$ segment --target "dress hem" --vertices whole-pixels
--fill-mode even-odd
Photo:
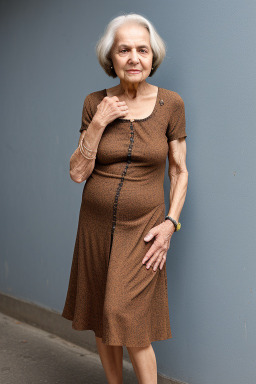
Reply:
[[[173,338],[171,332],[166,335],[161,337],[159,336],[152,337],[149,342],[145,344],[141,344],[127,343],[119,341],[113,343],[104,341],[104,340],[100,332],[91,326],[92,327],[88,326],[81,327],[77,326],[73,323],[72,324],[72,329],[79,331],[83,331],[90,330],[94,332],[96,337],[102,338],[102,343],[106,345],[115,346],[137,347],[145,347],[149,346],[152,342],[157,341],[162,341],[167,340]],[[61,314],[61,318],[62,317],[68,320],[72,321],[74,320],[70,317],[66,315]]]

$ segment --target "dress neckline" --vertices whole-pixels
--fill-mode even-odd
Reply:
[[[157,109],[160,95],[160,87],[156,87],[158,88],[157,91],[156,101],[154,107],[154,108],[150,115],[144,118],[138,119],[127,119],[118,117],[117,120],[124,121],[129,121],[127,122],[134,121],[144,121],[152,117],[155,113]],[[104,92],[105,96],[107,96],[107,90],[105,87]]]

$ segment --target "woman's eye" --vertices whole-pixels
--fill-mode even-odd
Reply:
[[[121,48],[120,53],[127,53],[128,51],[128,49],[124,49],[126,48],[122,49]],[[145,49],[140,49],[140,52],[144,54],[145,53],[147,53],[147,50]]]
[[[123,49],[119,52],[123,53],[127,52],[127,49]],[[148,52],[144,49],[139,50],[143,53],[147,53]]]

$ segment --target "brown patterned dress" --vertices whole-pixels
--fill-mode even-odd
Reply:
[[[145,242],[144,238],[151,228],[164,221],[165,214],[164,190],[163,186],[168,148],[168,141],[187,136],[185,129],[185,112],[183,99],[178,93],[159,87],[153,112],[147,118],[130,120],[118,118],[106,126],[99,144],[94,170],[84,185],[68,289],[62,316],[72,321],[72,328],[76,330],[93,330],[96,336],[101,337],[104,344],[144,347],[149,345],[152,341],[168,339],[172,337],[170,326],[168,299],[166,265],[160,270],[153,271],[152,265],[148,270],[142,260],[154,241]],[[108,93],[105,89],[88,94],[84,101],[80,132],[87,128],[97,110],[97,106]]]

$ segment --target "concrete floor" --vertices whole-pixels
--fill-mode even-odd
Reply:
[[[59,383],[64,384],[107,384],[104,371],[98,354],[93,353],[85,349],[64,340],[57,336],[17,320],[4,314],[0,313],[0,384],[31,384],[44,383],[55,384]],[[123,372],[124,384],[138,384],[131,362],[124,361]]]

